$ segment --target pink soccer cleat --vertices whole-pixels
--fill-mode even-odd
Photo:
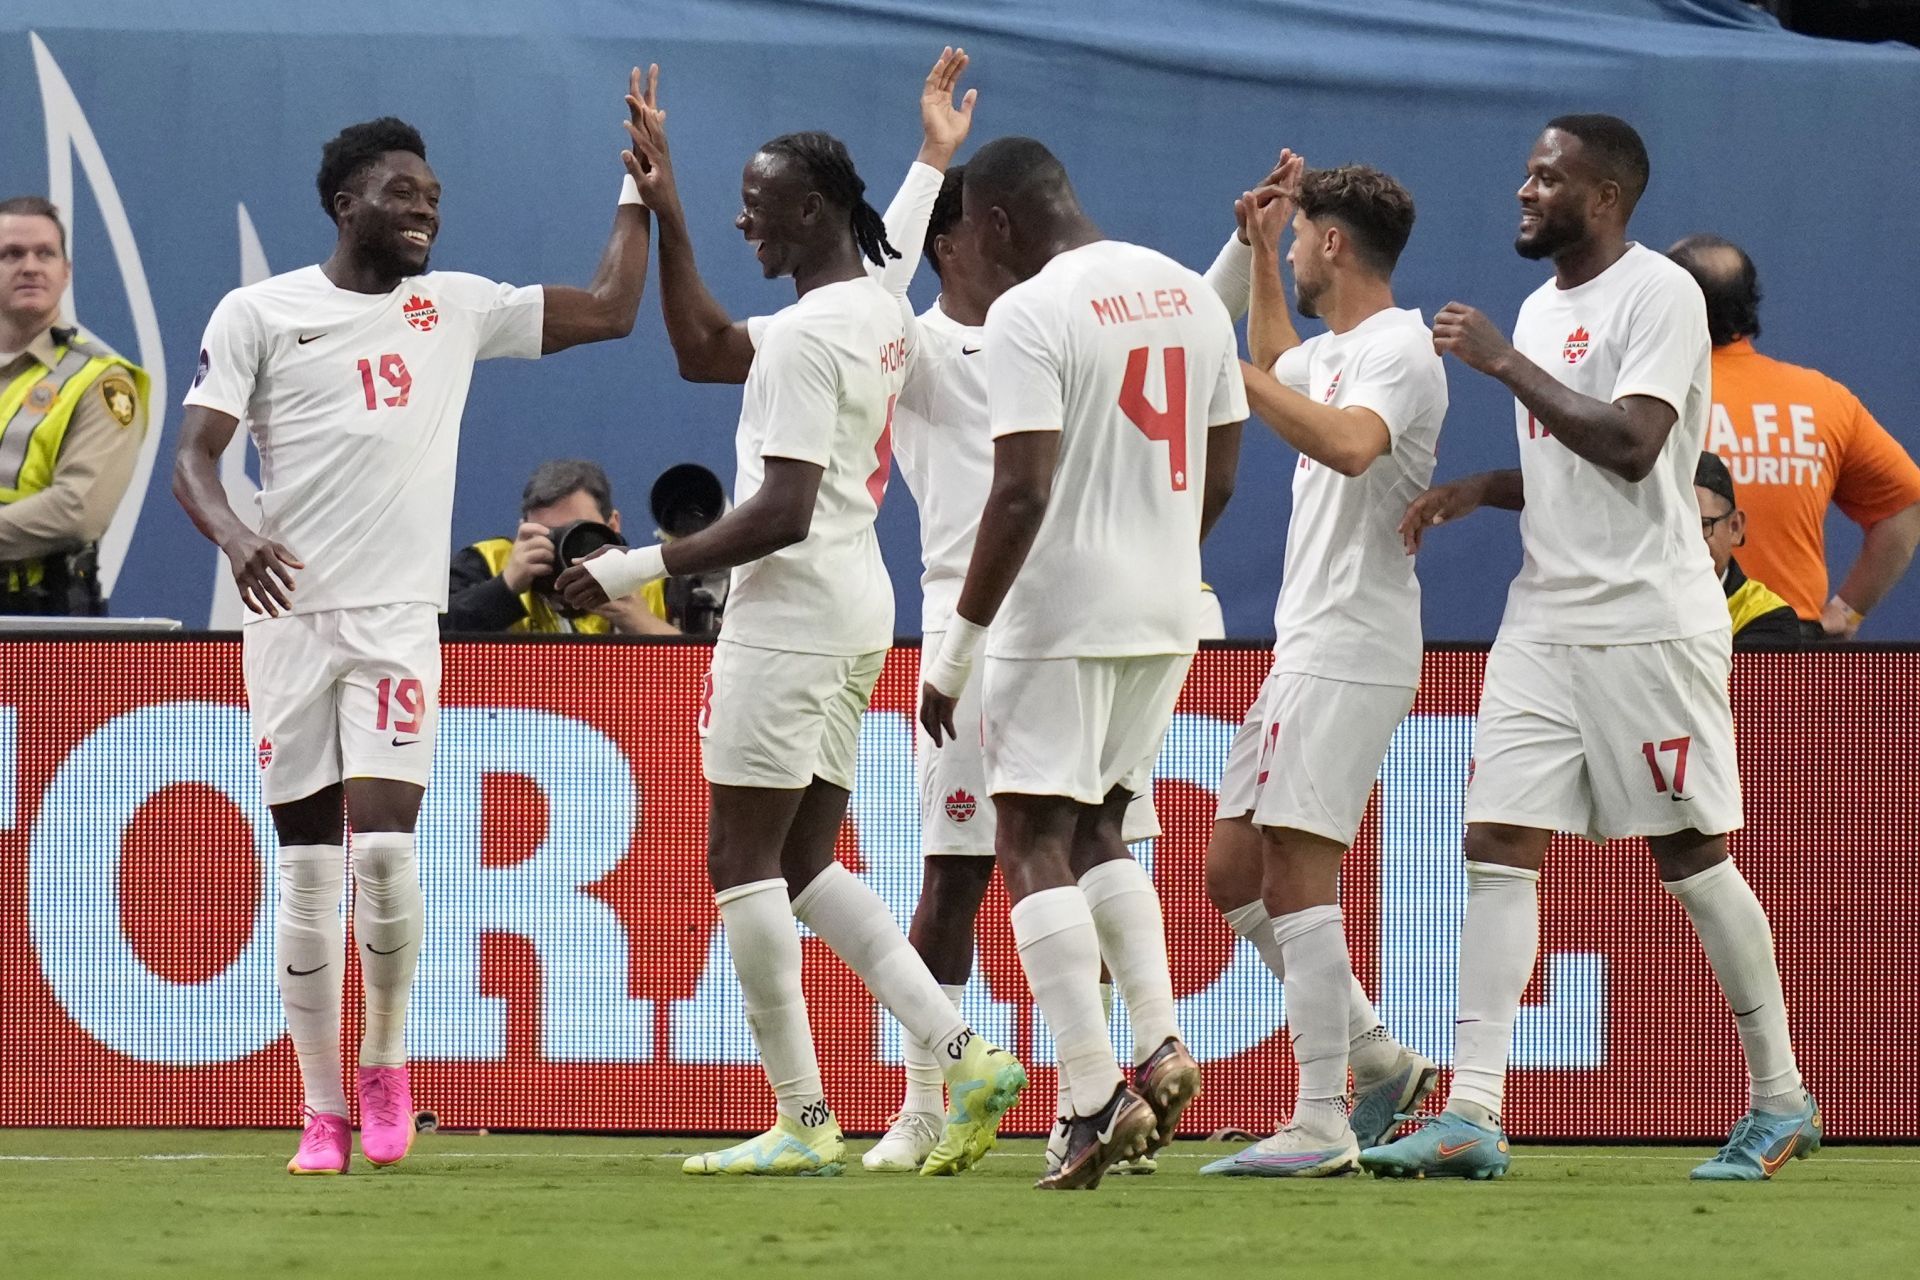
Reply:
[[[408,1073],[405,1067],[362,1067],[357,1072],[360,1119],[361,1150],[372,1164],[383,1166],[396,1163],[408,1154],[415,1132],[414,1118]]]
[[[296,1175],[338,1175],[348,1172],[351,1146],[347,1119],[341,1115],[314,1112],[311,1108],[303,1108],[304,1126],[302,1137],[295,1155],[287,1165],[288,1173]]]

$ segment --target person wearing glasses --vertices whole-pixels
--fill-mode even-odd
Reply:
[[[1694,485],[1701,512],[1701,527],[1728,602],[1735,648],[1762,647],[1797,647],[1802,643],[1804,630],[1796,612],[1784,597],[1746,575],[1732,553],[1745,543],[1746,513],[1738,508],[1731,472],[1724,461],[1712,452],[1703,452],[1696,467]]]

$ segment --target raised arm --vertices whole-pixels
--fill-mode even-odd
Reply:
[[[883,215],[888,240],[901,255],[876,269],[879,281],[895,296],[905,295],[920,264],[927,228],[945,173],[969,133],[978,91],[969,89],[956,107],[953,93],[970,60],[963,49],[945,48],[926,78],[918,101],[924,140],[908,175]]]
[[[542,352],[551,353],[579,345],[629,336],[632,331],[644,286],[651,235],[647,212],[642,205],[623,199],[617,208],[613,226],[594,277],[586,288],[544,285]],[[657,110],[658,66],[649,66],[644,91],[640,69],[632,69],[626,101],[632,121],[644,111]],[[623,154],[623,163],[632,164],[631,152]]]
[[[305,566],[286,548],[249,528],[232,509],[219,474],[219,461],[239,425],[235,416],[192,404],[185,409],[176,453],[172,491],[199,530],[228,556],[242,603],[251,611],[277,617],[281,610],[290,610],[295,581],[291,571]]]
[[[699,275],[675,181],[664,126],[665,113],[644,103],[626,124],[632,146],[623,156],[624,163],[657,223],[660,289],[663,317],[682,379],[695,382],[744,383],[751,366],[755,348],[744,323],[736,323],[710,292]]]
[[[1304,159],[1284,149],[1268,184],[1236,201],[1236,216],[1249,233],[1251,248],[1250,289],[1247,332],[1250,361],[1261,370],[1270,370],[1281,355],[1303,342],[1294,325],[1281,273],[1280,242],[1288,232],[1296,209],[1294,195],[1305,169]]]

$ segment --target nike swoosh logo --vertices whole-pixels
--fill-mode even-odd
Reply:
[[[1744,1011],[1735,1010],[1735,1018],[1743,1018],[1749,1016],[1759,1011],[1763,1006],[1755,1006],[1751,1009]]]
[[[420,738],[410,739],[402,739],[398,737],[391,738],[391,745],[397,747],[413,745],[419,742]]]
[[[367,951],[379,956],[390,956],[405,948],[409,944],[403,943],[391,950],[383,951],[374,947],[370,944],[364,944]]]
[[[1799,1135],[1796,1131],[1787,1141],[1784,1147],[1777,1157],[1772,1158],[1762,1155],[1759,1161],[1766,1176],[1770,1178],[1785,1164],[1791,1159],[1799,1144]]]
[[[1480,1145],[1480,1139],[1475,1138],[1451,1147],[1444,1143],[1439,1143],[1436,1149],[1437,1155],[1442,1159],[1449,1159]]]
[[[320,966],[305,970],[299,970],[294,968],[289,964],[286,968],[286,973],[291,976],[300,977],[309,976],[319,972],[327,967],[327,964],[323,962]]]
[[[961,349],[961,354],[967,356],[978,353],[983,349],[979,347],[974,347],[970,348],[963,345]]]
[[[326,336],[325,332],[309,335],[298,335],[297,340],[298,345],[305,345],[322,337]]]

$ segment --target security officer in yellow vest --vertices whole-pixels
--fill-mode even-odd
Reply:
[[[36,195],[0,200],[0,613],[87,615],[104,613],[97,574],[96,543],[105,532],[130,482],[147,425],[149,382],[146,372],[74,327],[61,325],[60,307],[71,273],[64,228],[55,205]]]
[[[543,463],[528,481],[521,502],[522,520],[515,538],[491,538],[460,550],[451,562],[448,610],[440,618],[442,633],[509,632],[596,635],[612,634],[674,635],[680,632],[665,620],[664,583],[654,582],[632,597],[610,602],[589,615],[569,616],[556,601],[535,588],[543,578],[550,583],[556,572],[553,532],[577,520],[598,521],[620,532],[620,513],[613,506],[609,481],[602,467],[589,461],[560,460]]]
[[[1704,451],[1696,467],[1695,490],[1701,513],[1702,530],[1727,598],[1735,648],[1762,647],[1799,647],[1806,632],[1795,611],[1784,598],[1760,583],[1745,576],[1732,552],[1745,541],[1745,513],[1737,508],[1733,480],[1725,463],[1715,454]]]

